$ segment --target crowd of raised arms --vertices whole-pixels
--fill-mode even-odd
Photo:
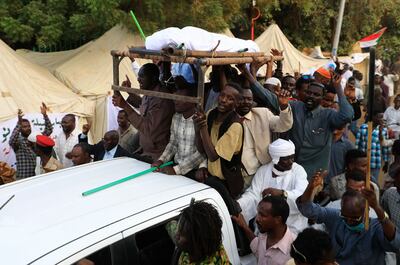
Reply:
[[[62,120],[62,131],[54,140],[49,137],[53,131],[45,103],[40,107],[46,125],[43,133],[33,133],[29,122],[19,110],[17,124],[10,139],[10,144],[16,155],[16,171],[6,165],[1,167],[3,183],[16,172],[16,180],[35,176],[39,168],[41,173],[117,157],[132,157],[156,167],[173,160],[173,165],[159,168],[160,174],[181,175],[214,188],[222,197],[231,216],[240,256],[252,253],[256,256],[258,264],[326,264],[361,265],[400,264],[398,253],[400,246],[400,152],[400,95],[396,95],[396,83],[399,78],[393,65],[376,69],[373,113],[366,113],[367,100],[363,97],[362,74],[351,65],[337,63],[336,69],[320,67],[311,75],[282,74],[282,62],[267,62],[266,70],[260,71],[261,64],[213,66],[205,86],[204,105],[200,107],[194,103],[131,94],[126,98],[114,91],[113,104],[121,109],[118,114],[118,129],[106,132],[102,140],[95,144],[88,144],[89,125],[77,128],[74,114],[65,115]],[[195,201],[182,212],[178,221],[170,226],[169,233],[182,252],[178,264],[231,264],[222,244],[222,222],[217,210],[207,202]],[[129,58],[141,89],[187,96],[197,96],[198,75],[194,67],[188,64],[148,63],[139,67],[133,57]],[[369,163],[367,157],[368,127],[366,121],[368,115],[372,115],[373,127]],[[365,228],[366,218],[366,204],[369,204],[369,227]],[[370,189],[366,184],[368,165],[370,169]],[[130,79],[126,79],[121,85],[131,87]],[[88,258],[80,264],[94,264]],[[272,55],[281,55],[280,51],[272,50]],[[40,156],[40,165],[35,163]]]

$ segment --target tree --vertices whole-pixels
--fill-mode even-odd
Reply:
[[[129,11],[134,10],[146,34],[150,34],[163,28],[173,26],[183,27],[189,25],[197,26],[212,31],[222,31],[235,20],[235,15],[240,13],[240,0],[180,0],[176,1],[158,0],[141,0],[137,1],[121,0],[18,0],[3,0],[0,4],[0,37],[14,48],[32,48],[32,46],[47,47],[59,44],[61,42],[75,42],[83,39],[87,41],[96,38],[118,23],[123,23],[133,30],[137,30],[130,17]]]
[[[138,0],[134,1],[128,0],[0,0],[0,37],[14,48],[30,48],[34,46],[47,47],[66,42],[88,41],[98,37],[113,26],[119,23],[123,23],[133,31],[138,32],[129,14],[130,9],[134,11],[146,35],[167,27],[176,27],[195,26],[218,33],[228,27],[244,39],[249,37],[251,13],[251,0]],[[320,45],[325,52],[331,50],[340,0],[257,0],[257,6],[260,10],[262,15],[256,23],[256,36],[260,34],[272,23],[277,23],[289,39],[298,49]],[[348,54],[351,50],[352,45],[363,37],[370,35],[384,26],[389,27],[378,47],[379,54],[384,58],[392,58],[400,52],[400,8],[396,0],[353,0],[346,2],[345,12],[339,45],[339,54]]]

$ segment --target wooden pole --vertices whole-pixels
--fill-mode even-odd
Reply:
[[[206,51],[186,50],[178,49],[170,47],[170,48],[163,49],[164,52],[169,55],[178,56],[199,57],[203,58],[204,57],[218,58],[223,57],[260,57],[265,56],[267,55],[263,52],[224,52],[218,51],[212,52]]]
[[[372,121],[373,111],[374,89],[375,64],[375,47],[370,47],[369,75],[368,92],[368,114],[367,112],[368,120],[368,128],[367,151],[367,159],[368,159],[366,179],[366,189],[370,189],[371,169],[371,155],[372,135],[372,131],[374,130]],[[368,230],[369,228],[369,206],[367,201],[365,211],[365,229]]]
[[[179,95],[174,94],[170,93],[155,91],[138,89],[134,88],[121,86],[113,85],[112,84],[112,89],[115,91],[122,91],[124,92],[138,94],[150,96],[166,99],[175,100],[198,104],[201,103],[202,99],[201,97],[195,97]]]
[[[272,56],[268,55],[252,57],[233,57],[211,58],[207,57],[199,58],[194,57],[182,56],[167,55],[161,51],[149,50],[138,48],[130,48],[129,51],[131,55],[136,58],[140,58],[165,61],[169,61],[173,62],[182,63],[197,64],[209,66],[210,65],[219,65],[236,64],[240,64],[256,62],[263,62],[265,63],[270,60],[275,61],[279,61],[283,60],[283,56]],[[116,51],[112,51],[111,54],[116,54]]]

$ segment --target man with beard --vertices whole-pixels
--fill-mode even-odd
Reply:
[[[296,82],[294,94],[296,99],[300,101],[304,102],[306,97],[306,92],[308,88],[312,80],[313,82],[313,77],[308,75],[303,75],[305,76],[301,76]]]
[[[353,118],[354,112],[352,107],[347,100],[340,84],[341,77],[336,75],[333,82],[339,101],[339,111],[322,108],[320,104],[325,91],[324,85],[315,82],[310,84],[310,86],[306,92],[306,96],[305,102],[297,101],[290,101],[293,112],[293,124],[292,128],[289,132],[289,137],[294,143],[296,147],[295,161],[304,167],[309,177],[318,169],[328,170],[330,158],[330,152],[332,141],[332,134],[335,129],[343,126]]]
[[[260,167],[254,177],[250,186],[246,191],[238,200],[242,209],[242,213],[247,221],[251,220],[257,214],[257,205],[264,196],[268,195],[284,197],[288,201],[290,209],[290,213],[286,223],[294,233],[298,233],[307,226],[307,219],[300,214],[296,206],[295,201],[304,191],[308,184],[306,172],[304,171],[303,167],[294,162],[295,145],[290,141],[279,139],[269,145],[269,152],[272,158],[272,162]]]
[[[27,139],[32,134],[31,126],[29,120],[23,118],[22,110],[18,109],[18,120],[17,124],[10,137],[9,144],[13,149],[15,153],[16,157],[16,161],[17,171],[16,179],[21,179],[30,177],[35,176],[36,159],[36,155],[33,148],[34,144]],[[48,136],[52,133],[53,128],[51,123],[47,115],[47,109],[46,105],[42,102],[41,110],[45,123],[45,129],[42,134]],[[34,134],[34,139],[36,136]]]
[[[341,75],[335,75],[333,81],[333,87],[335,88],[339,101],[339,111],[331,109],[325,109],[319,106],[325,91],[325,86],[320,83],[312,82],[306,92],[306,98],[302,101],[289,101],[293,114],[293,124],[292,128],[289,132],[289,137],[294,143],[296,147],[295,161],[304,167],[309,177],[318,169],[328,169],[333,130],[342,126],[351,121],[355,112],[347,100],[344,94],[340,83],[341,79]],[[276,95],[267,90],[262,88],[244,67],[243,72],[251,83],[251,87],[253,94],[257,96],[273,113],[279,113],[279,103]]]
[[[125,110],[121,110],[118,112],[117,121],[119,126],[117,132],[118,130],[119,136],[119,145],[127,151],[132,154],[137,148],[139,144],[135,144],[139,141],[138,140],[137,130],[131,125],[129,121],[127,112]]]
[[[304,193],[296,201],[299,211],[305,216],[325,225],[330,236],[337,262],[342,265],[367,264],[381,265],[385,264],[385,251],[397,251],[400,247],[400,234],[396,227],[390,219],[388,215],[381,207],[376,197],[375,192],[371,189],[363,189],[359,192],[354,190],[348,190],[343,194],[341,204],[341,210],[318,206],[320,205],[313,203],[314,195],[323,184],[324,173],[317,172],[311,179]],[[365,228],[364,221],[366,202],[376,213],[378,218],[370,218],[369,227],[367,231]]]
[[[114,105],[123,109],[127,112],[129,120],[134,127],[139,131],[139,142],[141,149],[132,156],[137,159],[148,163],[152,163],[158,159],[161,155],[169,141],[171,120],[174,113],[174,109],[173,102],[170,100],[148,96],[143,96],[140,107],[140,114],[137,113],[126,101],[119,92],[115,92],[113,96],[113,103]],[[170,93],[167,89],[161,85],[159,79],[160,71],[156,64],[149,63],[142,66],[138,74],[139,89]]]
[[[258,204],[257,209],[256,224],[261,234],[256,236],[247,224],[242,214],[238,215],[240,217],[232,216],[232,218],[245,232],[250,242],[250,246],[253,253],[256,256],[258,265],[285,265],[290,258],[290,253],[291,245],[296,237],[296,236],[286,224],[289,214],[289,205],[283,197],[279,196],[265,196]]]
[[[59,161],[62,163],[64,168],[71,167],[73,164],[71,158],[71,152],[73,148],[79,141],[78,137],[79,133],[77,132],[76,127],[75,115],[71,114],[66,114],[62,119],[61,124],[62,128],[62,132],[58,136],[56,139],[55,152],[57,156]]]
[[[252,177],[253,177],[259,167],[268,163],[272,160],[268,152],[268,147],[271,141],[271,132],[285,132],[289,130],[293,123],[293,117],[291,109],[288,103],[288,93],[282,90],[278,97],[281,110],[279,116],[275,115],[267,108],[253,107],[254,104],[252,91],[249,89],[242,89],[242,98],[236,111],[240,115],[243,117],[244,136],[242,158],[242,162],[246,170],[244,179],[246,188],[250,185]]]

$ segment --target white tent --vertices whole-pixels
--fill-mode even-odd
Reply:
[[[278,25],[272,23],[255,41],[259,46],[261,51],[268,53],[273,48],[283,51],[283,55],[285,59],[283,61],[283,74],[288,73],[292,74],[295,72],[301,73],[313,68],[317,68],[321,66],[326,64],[328,60],[324,59],[315,59],[308,56],[304,54],[295,48],[290,42],[281,30]]]
[[[47,69],[26,60],[17,54],[9,47],[4,42],[0,40],[0,52],[1,56],[0,63],[0,69],[2,69],[0,76],[0,109],[0,123],[16,117],[18,108],[22,109],[25,113],[36,113],[40,111],[39,107],[44,101],[53,113],[73,113],[81,117],[88,117],[93,115],[93,104],[84,98],[72,92],[54,77]]]
[[[83,123],[94,114],[94,104],[88,100],[74,93],[52,75],[46,68],[28,61],[20,56],[13,50],[0,40],[0,52],[1,56],[0,63],[0,126],[2,130],[0,145],[0,161],[4,161],[11,165],[15,166],[15,156],[8,142],[11,136],[11,132],[16,126],[18,109],[22,110],[25,118],[31,121],[32,131],[39,131],[44,129],[43,119],[40,113],[40,107],[43,101],[50,109],[48,113],[49,118],[53,124],[53,138],[61,131],[60,121],[66,113],[73,113],[79,117],[79,122]]]
[[[40,53],[23,50],[17,51],[27,59],[35,63],[45,66],[61,81],[74,92],[87,98],[95,103],[95,114],[91,131],[95,141],[100,140],[106,131],[110,129],[109,120],[115,120],[116,110],[110,103],[111,87],[113,78],[111,50],[124,50],[131,46],[144,46],[144,43],[139,36],[135,35],[123,26],[119,25],[114,27],[97,39],[86,44],[76,49],[68,51],[48,53]],[[128,58],[124,58],[121,62],[119,67],[120,73],[120,83],[128,76],[132,83],[132,86],[138,88],[137,79],[131,68],[131,63]],[[150,61],[139,59],[138,62],[141,65]]]

